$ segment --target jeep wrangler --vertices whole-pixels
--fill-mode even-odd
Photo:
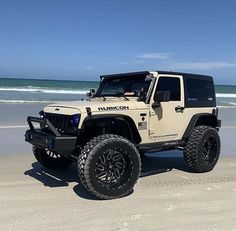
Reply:
[[[40,113],[40,117],[28,117],[27,119],[30,129],[26,131],[25,140],[33,145],[33,152],[37,161],[45,167],[51,169],[60,169],[68,167],[73,161],[77,161],[78,173],[80,181],[85,188],[94,195],[103,199],[111,199],[128,195],[132,190],[139,177],[141,169],[141,156],[146,152],[179,149],[183,150],[184,159],[192,171],[200,173],[212,170],[218,161],[220,150],[220,139],[218,133],[221,122],[218,118],[213,77],[207,76],[183,73],[158,71],[139,72],[107,75],[101,76],[100,84],[97,90],[90,90],[89,99],[72,102],[59,103],[46,106]]]

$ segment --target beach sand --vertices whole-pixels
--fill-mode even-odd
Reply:
[[[181,152],[177,151],[157,154],[149,154],[144,160],[142,174],[132,194],[124,198],[113,200],[98,200],[86,192],[79,183],[75,164],[63,171],[54,171],[46,169],[36,162],[32,154],[30,145],[25,143],[23,135],[26,127],[13,127],[18,125],[26,126],[25,118],[18,117],[17,123],[1,124],[0,129],[1,145],[0,158],[0,231],[43,230],[94,230],[98,231],[115,230],[125,231],[132,230],[230,230],[236,230],[236,154],[235,147],[236,121],[234,121],[236,110],[222,113],[223,127],[220,132],[222,143],[222,150],[220,159],[215,169],[208,173],[201,174],[191,173],[182,158]],[[18,116],[12,113],[11,118]]]
[[[202,230],[236,230],[236,158],[221,158],[216,168],[211,172],[203,174],[197,174],[189,173],[181,157],[173,156],[166,158],[162,157],[148,157],[145,161],[143,168],[143,176],[139,180],[132,194],[124,198],[106,201],[98,200],[87,193],[77,181],[77,174],[75,165],[66,170],[60,171],[51,171],[45,169],[36,163],[32,155],[24,154],[7,156],[3,154],[0,158],[0,226],[2,231],[9,230],[97,230],[103,231],[108,230]]]

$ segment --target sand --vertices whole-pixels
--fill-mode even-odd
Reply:
[[[76,165],[62,171],[51,171],[45,169],[35,162],[33,156],[28,154],[14,155],[0,155],[0,230],[81,230],[121,230],[125,231],[132,230],[228,230],[236,230],[236,158],[221,158],[216,168],[211,172],[203,174],[189,173],[187,168],[182,159],[177,153],[170,153],[169,157],[157,156],[149,156],[144,160],[142,176],[139,180],[132,194],[124,198],[106,201],[98,200],[87,193],[77,181]]]
[[[8,111],[0,114],[0,219],[0,231],[55,230],[103,231],[110,230],[131,231],[156,230],[221,230],[236,230],[236,153],[235,149],[236,119],[236,110],[221,110],[220,116],[223,120],[223,127],[220,131],[222,146],[221,157],[216,167],[212,172],[201,174],[190,173],[182,158],[181,152],[168,152],[150,155],[144,159],[142,174],[132,194],[120,199],[106,201],[98,200],[85,191],[78,181],[76,165],[75,164],[66,170],[60,171],[53,171],[47,170],[37,163],[33,157],[30,145],[24,142],[24,133],[26,129],[26,109],[31,110],[31,106],[22,106],[21,112],[17,113],[16,107],[4,106]],[[40,104],[34,107],[40,108]]]

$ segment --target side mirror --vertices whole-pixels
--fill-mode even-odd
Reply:
[[[85,95],[90,98],[92,98],[95,94],[95,89],[90,89],[90,92],[89,92]]]
[[[152,106],[154,108],[160,107],[160,103],[163,102],[169,102],[170,100],[170,91],[157,91],[154,96],[154,102]]]

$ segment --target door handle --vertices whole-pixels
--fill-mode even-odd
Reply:
[[[182,111],[186,108],[185,107],[177,106],[176,108],[175,106],[175,111],[178,112],[184,112]]]

